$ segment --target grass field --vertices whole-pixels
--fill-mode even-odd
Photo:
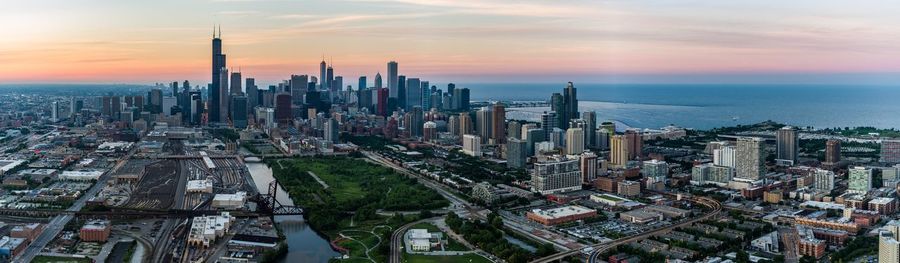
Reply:
[[[90,263],[93,261],[88,258],[76,258],[64,257],[44,256],[36,256],[32,261],[32,263]]]
[[[403,254],[403,263],[470,263],[490,263],[491,261],[479,255],[472,253],[456,256],[437,256],[415,255]]]

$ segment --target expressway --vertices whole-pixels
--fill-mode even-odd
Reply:
[[[660,228],[647,232],[632,236],[620,238],[607,243],[596,244],[590,247],[592,250],[588,260],[589,263],[600,262],[600,255],[607,250],[617,246],[644,239],[654,235],[665,233],[679,227],[689,226],[691,224],[709,219],[721,212],[723,206],[717,201],[709,198],[701,197],[695,197],[690,200],[713,209],[714,210],[701,216],[689,219],[675,224]],[[561,260],[567,257],[577,255],[582,250],[571,250],[569,251],[561,252],[547,257],[535,260],[534,262],[541,262],[546,263]]]

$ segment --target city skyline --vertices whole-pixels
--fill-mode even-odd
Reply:
[[[295,74],[317,75],[317,64],[324,55],[335,68],[335,74],[352,78],[385,74],[387,61],[399,61],[401,74],[426,77],[434,82],[599,82],[756,83],[762,78],[771,83],[900,83],[898,53],[891,48],[900,42],[894,33],[897,18],[892,15],[899,5],[888,2],[848,6],[829,1],[802,1],[771,7],[755,2],[695,3],[689,8],[666,2],[655,5],[636,3],[575,1],[560,5],[543,1],[508,3],[496,1],[456,1],[356,0],[335,2],[218,0],[210,1],[167,1],[148,3],[109,3],[101,1],[20,3],[1,11],[4,24],[28,23],[28,27],[10,28],[0,46],[0,83],[126,83],[145,84],[186,79],[201,85],[208,83],[209,39],[214,24],[222,27],[223,48],[230,56],[228,65],[263,84],[272,84]]]

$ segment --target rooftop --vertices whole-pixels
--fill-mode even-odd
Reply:
[[[539,216],[549,218],[551,219],[556,218],[560,218],[575,215],[587,213],[594,212],[595,210],[579,206],[567,206],[545,210],[541,209],[535,209],[531,211]]]

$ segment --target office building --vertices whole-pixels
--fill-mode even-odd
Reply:
[[[564,129],[569,124],[566,115],[566,111],[567,109],[565,103],[565,98],[562,94],[558,93],[552,93],[550,101],[551,111],[555,112],[555,120],[553,123],[557,125],[552,128],[559,128]]]
[[[776,156],[777,162],[787,165],[792,165],[797,162],[799,143],[799,137],[797,129],[790,126],[786,126],[776,131]]]
[[[519,139],[513,138],[509,138],[506,144],[507,167],[512,168],[525,168],[526,164],[527,156],[527,142]]]
[[[422,102],[423,98],[422,89],[420,88],[421,84],[420,80],[417,78],[406,78],[406,100],[404,109],[408,111],[413,107],[417,106],[422,107]]]
[[[280,93],[275,96],[275,117],[278,123],[282,124],[286,124],[290,123],[293,118],[293,114],[291,104],[291,95],[287,93]]]
[[[232,123],[234,128],[239,129],[245,129],[248,125],[248,111],[249,113],[248,104],[248,100],[246,96],[236,95],[232,97],[231,107],[232,113]]]
[[[566,149],[566,154],[572,155],[576,155],[581,154],[584,150],[584,131],[580,128],[569,128],[566,132],[566,137],[565,141]]]
[[[597,148],[598,146],[596,130],[597,132],[597,120],[595,111],[588,111],[583,113],[582,114],[582,118],[585,123],[585,127],[583,127],[586,139],[585,138],[585,143],[588,148]]]
[[[849,169],[848,174],[848,187],[847,192],[863,194],[868,193],[872,188],[872,182],[873,170],[869,168],[857,166]]]
[[[394,61],[390,61],[387,65],[387,73],[388,77],[387,81],[389,93],[389,98],[399,98],[399,90],[398,67],[398,63]],[[376,78],[378,78],[379,74]]]
[[[755,180],[761,179],[765,174],[766,170],[764,160],[765,159],[763,140],[756,137],[742,137],[737,139],[737,145],[735,155],[735,161],[736,173],[735,177],[744,179]]]
[[[209,122],[221,122],[220,116],[221,104],[221,98],[224,94],[221,93],[221,87],[222,83],[220,83],[222,78],[220,75],[226,66],[226,55],[222,53],[222,47],[221,32],[219,28],[218,35],[214,34],[212,42],[212,74],[211,81],[212,81],[209,92]],[[159,113],[152,110],[151,110],[151,113]],[[152,105],[153,98],[150,98]],[[161,99],[161,93],[160,95],[160,101]]]
[[[491,115],[491,137],[495,144],[504,144],[507,138],[506,131],[506,122],[505,107],[502,103],[498,102],[492,106]]]
[[[656,182],[660,182],[664,181],[668,174],[668,165],[666,162],[653,159],[653,160],[644,161],[641,168],[641,172],[645,178],[649,178],[655,180]]]
[[[453,109],[459,111],[470,111],[470,92],[468,88],[457,88],[452,92],[454,107]]]
[[[580,159],[570,159],[564,156],[554,155],[546,158],[535,163],[532,172],[532,191],[544,194],[549,194],[579,190],[581,189],[582,179],[580,169]]]
[[[570,121],[574,119],[578,119],[580,117],[578,109],[578,101],[576,91],[572,82],[568,82],[563,94],[564,100],[564,113],[563,115],[565,119],[561,120],[566,124]]]

